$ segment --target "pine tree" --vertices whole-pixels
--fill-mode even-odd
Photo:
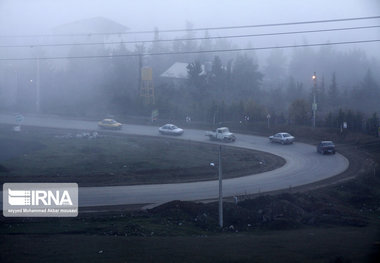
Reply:
[[[336,76],[335,71],[332,76],[331,84],[330,84],[328,92],[328,99],[330,107],[334,108],[335,106],[339,105],[338,96],[338,89],[336,80]]]

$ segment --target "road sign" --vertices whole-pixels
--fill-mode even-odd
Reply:
[[[141,78],[142,80],[151,81],[152,79],[152,68],[148,67],[143,67],[141,70]]]
[[[24,116],[20,114],[17,114],[15,118],[16,118],[17,123],[19,124],[24,120]]]
[[[267,117],[268,120],[269,118],[270,120],[271,116],[268,112]]]
[[[317,103],[313,103],[312,106],[312,110],[315,111],[317,110]]]
[[[152,122],[157,120],[157,119],[159,115],[159,111],[156,109],[157,110],[153,110],[152,112],[151,119],[152,117]]]

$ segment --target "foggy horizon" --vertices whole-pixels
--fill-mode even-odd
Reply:
[[[168,1],[107,1],[106,5],[101,1],[73,1],[55,2],[43,0],[31,1],[5,1],[0,2],[0,35],[23,35],[54,34],[54,27],[92,18],[101,17],[107,18],[127,27],[128,31],[165,30],[186,28],[186,24],[190,23],[195,28],[235,26],[321,20],[357,17],[379,16],[380,4],[377,0],[353,1],[295,1],[278,2],[274,0],[262,2],[239,1],[237,5],[234,1],[209,1],[195,2],[166,0]],[[370,38],[375,39],[380,37],[380,28],[355,30],[347,35],[348,31],[307,34],[284,35],[265,37],[252,37],[232,40],[241,47],[252,46],[258,47],[272,45],[276,46],[300,44],[305,42],[312,43],[321,43],[356,40]],[[350,21],[333,23],[309,25],[298,25],[293,28],[300,31],[307,30],[368,25],[379,25],[379,20],[369,20],[367,21]],[[212,36],[236,34],[259,33],[291,31],[289,26],[266,28],[251,28],[236,30],[214,30],[207,32]],[[346,50],[364,47],[371,56],[378,56],[375,43],[341,46]],[[183,33],[164,33],[159,36],[162,38],[177,38],[181,36]],[[127,36],[135,40],[152,39],[153,34],[144,36],[138,35]],[[197,37],[203,36],[204,32],[194,32]]]
[[[173,88],[171,82],[160,76],[176,62],[208,64],[209,71],[217,62],[223,73],[227,68],[237,79],[239,67],[249,67],[256,78],[251,91],[252,99],[268,110],[285,113],[294,99],[301,98],[309,103],[312,86],[311,75],[316,72],[320,86],[327,90],[335,77],[342,101],[336,105],[325,106],[324,115],[337,107],[362,109],[352,92],[360,87],[368,73],[375,83],[380,83],[380,76],[376,73],[380,67],[379,42],[359,43],[354,42],[380,40],[379,2],[375,1],[306,1],[267,1],[263,3],[247,1],[207,1],[199,2],[177,1],[106,1],[75,1],[55,2],[39,0],[35,1],[1,1],[0,9],[0,56],[3,73],[3,98],[8,106],[18,104],[23,107],[28,104],[19,102],[16,93],[29,94],[31,98],[35,96],[33,89],[40,85],[47,108],[55,107],[53,101],[66,97],[68,105],[81,103],[80,96],[97,102],[100,95],[108,90],[126,88],[124,99],[133,100],[134,93],[138,90],[138,54],[148,54],[141,62],[141,66],[151,66],[158,99],[168,99],[167,89]],[[232,94],[224,94],[222,99],[208,86],[210,101],[226,101],[231,104],[249,99],[235,90],[240,84],[231,82],[228,88]],[[296,86],[299,90],[296,95],[276,103],[272,97],[278,91],[286,93]],[[73,89],[80,95],[75,103],[60,90],[64,87],[68,90]],[[190,111],[189,95],[182,94],[182,106],[188,104],[182,111]],[[117,109],[111,98],[103,107]],[[368,112],[376,110],[376,106],[365,105],[363,111]],[[215,73],[209,72],[204,85],[218,85],[208,83]],[[37,57],[41,58],[38,74],[35,60],[28,59]],[[208,51],[227,50],[223,52],[202,53],[197,51]],[[173,109],[167,109],[169,118],[175,110],[175,105]],[[162,53],[167,55],[149,56],[150,53]],[[273,26],[255,26],[253,25],[284,24]],[[249,50],[256,48],[269,48],[264,50]],[[151,33],[133,33],[147,30]],[[79,59],[64,59],[77,56]],[[74,82],[79,77],[82,83]],[[338,44],[344,42],[353,42],[350,44]],[[201,28],[210,30],[190,30]],[[42,81],[35,84],[38,77]],[[62,105],[60,111],[68,106]],[[183,31],[167,32],[179,29]],[[201,119],[207,118],[203,113]],[[301,47],[315,44],[311,47]],[[371,19],[360,18],[376,17]]]

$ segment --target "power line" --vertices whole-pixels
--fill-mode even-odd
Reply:
[[[250,34],[236,35],[216,36],[204,37],[186,38],[168,39],[148,40],[144,40],[124,41],[102,42],[76,43],[71,43],[49,44],[34,44],[12,45],[0,45],[0,48],[22,48],[29,47],[27,48],[42,47],[49,47],[72,46],[102,45],[127,44],[138,44],[157,42],[164,42],[187,41],[209,40],[214,39],[239,38],[256,37],[270,36],[283,35],[300,34],[309,33],[314,33],[329,32],[338,31],[359,30],[364,29],[379,28],[380,25],[373,25],[369,26],[349,27],[340,28],[322,29],[310,30],[296,31],[278,32],[270,33]]]
[[[380,39],[371,39],[373,40],[368,40],[346,41],[342,42],[320,43],[310,44],[294,45],[272,46],[249,48],[224,49],[216,50],[203,50],[193,51],[171,52],[150,53],[146,53],[140,54],[141,53],[131,54],[105,55],[80,56],[60,57],[43,57],[37,58],[39,57],[19,58],[0,58],[0,61],[14,61],[37,60],[47,60],[70,59],[83,59],[106,58],[126,57],[149,56],[170,55],[191,54],[212,53],[229,52],[252,51],[260,50],[279,49],[293,48],[322,46],[341,45],[352,44],[380,42]]]
[[[309,24],[328,23],[338,22],[355,21],[362,20],[379,19],[380,16],[369,16],[367,17],[359,17],[347,18],[333,19],[323,20],[301,21],[292,22],[276,23],[263,24],[249,25],[231,26],[215,27],[191,28],[183,29],[173,29],[161,30],[158,32],[165,33],[181,32],[207,31],[233,29],[253,28],[282,26],[295,25]],[[155,30],[147,30],[145,31],[117,32],[109,33],[91,33],[69,34],[48,34],[26,35],[0,35],[1,38],[13,38],[36,37],[58,37],[81,36],[98,36],[117,35],[140,34],[148,34],[155,33]]]

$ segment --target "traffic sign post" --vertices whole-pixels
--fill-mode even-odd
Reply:
[[[16,116],[16,120],[19,125],[20,125],[23,120],[24,120],[24,116],[20,114],[17,114]]]
[[[153,110],[151,116],[152,123],[153,122],[157,120],[159,115],[159,111],[156,109],[157,110]]]
[[[270,127],[270,120],[271,116],[268,112],[267,117],[267,126],[269,130]]]
[[[18,132],[21,131],[21,123],[23,122],[24,118],[24,116],[20,114],[17,114],[15,117],[17,125],[17,126],[14,127],[14,131]]]

